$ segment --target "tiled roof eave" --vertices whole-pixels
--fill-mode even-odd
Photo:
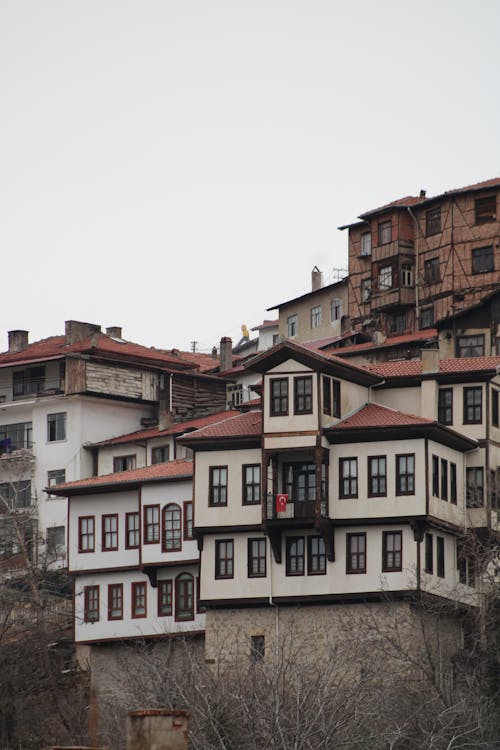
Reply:
[[[180,481],[190,481],[193,477],[191,472],[186,474],[180,474],[161,476],[138,478],[133,479],[129,478],[125,478],[118,480],[111,480],[107,482],[97,483],[81,484],[77,483],[73,484],[68,483],[66,488],[55,486],[44,488],[44,491],[52,495],[57,495],[63,497],[70,497],[78,495],[93,494],[103,492],[113,492],[125,489],[132,489],[137,488],[145,484],[156,483]]]
[[[461,434],[436,422],[429,421],[428,423],[412,423],[392,425],[373,425],[353,427],[340,427],[336,425],[327,428],[323,431],[330,444],[336,444],[360,442],[370,442],[393,439],[394,437],[408,439],[430,438],[465,452],[479,447],[477,441]],[[383,430],[383,435],[381,438],[381,430]]]

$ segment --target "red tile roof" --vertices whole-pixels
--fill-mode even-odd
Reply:
[[[479,182],[463,187],[449,190],[444,193],[445,194],[465,192],[496,187],[500,187],[500,177],[496,177],[498,178],[494,178]]]
[[[401,345],[436,338],[439,332],[435,329],[426,329],[404,335],[388,337],[383,343],[377,344],[371,341],[338,348],[334,350],[337,356],[342,356],[343,353],[352,353],[361,352],[365,350],[372,350]]]
[[[453,373],[462,374],[477,372],[494,372],[500,365],[500,356],[490,356],[486,357],[454,358],[439,361],[439,374]],[[409,377],[421,375],[423,372],[421,360],[406,360],[390,362],[360,365],[369,371],[384,377]]]
[[[240,412],[235,409],[230,411],[221,411],[204,417],[177,423],[168,428],[160,430],[156,427],[146,429],[129,433],[105,440],[92,444],[93,447],[130,443],[172,435],[177,435],[206,426],[225,418],[238,415]]]
[[[416,196],[408,196],[392,201],[379,207],[365,212],[359,215],[362,218],[371,215],[375,213],[379,213],[392,208],[397,208],[399,207],[404,208],[407,206],[411,206],[423,201],[425,198],[424,196],[420,197]]]
[[[327,347],[335,343],[345,340],[354,336],[358,334],[359,332],[352,330],[340,335],[321,338],[307,341],[302,343],[305,346],[314,349],[322,349]],[[339,351],[343,351],[343,347],[342,349],[335,349],[336,354]]]
[[[178,359],[181,361],[190,363],[202,372],[206,372],[218,368],[220,364],[220,360],[219,356],[213,357],[210,353],[182,351],[174,348],[170,350],[159,350],[170,356]]]
[[[272,327],[275,327],[279,325],[279,319],[274,319],[276,320],[264,320],[262,324],[258,325],[250,329],[253,331],[260,330]]]
[[[247,437],[259,436],[262,431],[262,415],[261,411],[250,411],[230,417],[210,426],[202,428],[183,437],[183,442],[189,443],[196,440],[200,440],[216,438]]]
[[[110,485],[131,484],[152,481],[159,481],[163,479],[188,479],[192,477],[193,471],[192,461],[181,459],[157,464],[128,471],[117,472],[58,485],[50,488],[50,493],[66,496],[75,490],[97,488]]]
[[[433,420],[406,413],[387,407],[372,403],[366,404],[349,416],[327,429],[332,430],[368,428],[379,428],[395,426],[410,426],[424,424],[434,424]]]

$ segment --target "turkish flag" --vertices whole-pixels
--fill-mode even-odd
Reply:
[[[276,497],[276,511],[279,512],[284,512],[286,509],[287,504],[288,500],[288,494],[277,494]]]

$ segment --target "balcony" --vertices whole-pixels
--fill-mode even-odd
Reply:
[[[415,287],[398,287],[400,288],[381,289],[377,290],[373,288],[370,299],[372,312],[381,311],[395,307],[415,305]]]
[[[372,247],[372,262],[376,262],[388,259],[389,258],[403,254],[410,257],[414,254],[414,243],[410,240],[397,239],[390,242]]]
[[[63,385],[59,377],[51,378],[44,377],[27,380],[23,382],[18,381],[14,381],[13,387],[0,388],[0,403],[5,403],[15,401],[30,400],[42,396],[58,394],[63,392]]]

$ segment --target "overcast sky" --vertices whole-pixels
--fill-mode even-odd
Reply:
[[[62,332],[66,318],[122,327],[124,338],[154,346],[186,348],[196,339],[200,349],[210,349],[224,334],[239,340],[241,324],[258,325],[270,306],[310,290],[310,270],[317,263],[329,283],[334,269],[347,267],[347,234],[336,229],[364,211],[424,188],[428,195],[500,175],[499,0],[358,0],[0,0],[0,222],[1,282],[0,351],[7,348],[6,330],[29,329],[31,341]]]

